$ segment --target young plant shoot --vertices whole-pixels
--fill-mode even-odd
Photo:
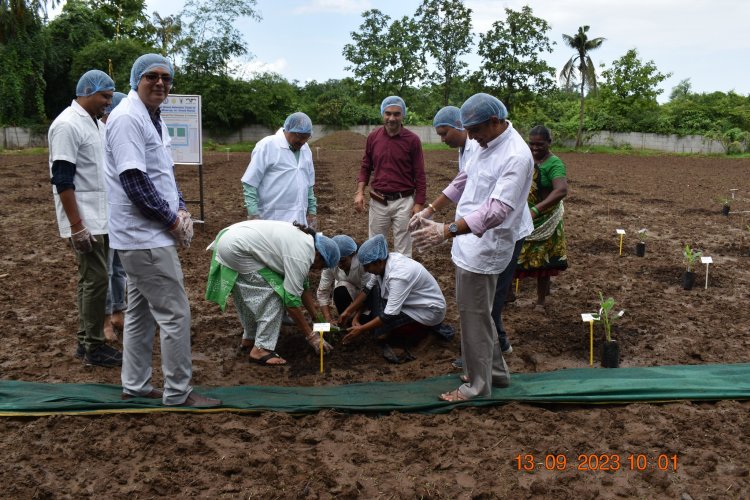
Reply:
[[[687,266],[687,272],[693,272],[694,265],[697,260],[702,256],[702,252],[698,250],[693,250],[687,243],[683,251],[684,260]]]
[[[603,294],[599,292],[600,303],[599,316],[598,321],[603,322],[605,333],[606,342],[612,342],[611,329],[614,322],[624,316],[625,311],[623,310],[619,311],[619,313],[614,313],[615,300],[611,297],[608,297],[605,301]]]

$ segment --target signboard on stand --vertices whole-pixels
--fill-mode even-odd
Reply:
[[[168,96],[161,105],[161,117],[168,130],[171,141],[171,149],[174,165],[197,165],[199,174],[199,200],[184,200],[188,203],[200,203],[200,220],[195,222],[205,222],[204,207],[202,141],[201,95],[184,95],[174,94]]]
[[[169,95],[161,105],[161,117],[169,130],[173,159],[175,164],[202,164],[202,134],[201,111],[201,95]]]

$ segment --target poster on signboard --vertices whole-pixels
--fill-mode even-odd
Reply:
[[[179,95],[175,94],[167,97],[161,106],[161,117],[169,131],[174,164],[202,164],[202,135],[201,112],[201,95]]]

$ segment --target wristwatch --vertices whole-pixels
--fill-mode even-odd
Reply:
[[[451,238],[457,237],[458,233],[458,226],[456,222],[452,223],[448,226],[448,230]]]

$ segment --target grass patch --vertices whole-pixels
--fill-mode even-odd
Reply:
[[[0,148],[0,154],[7,156],[31,156],[35,155],[48,154],[48,148],[40,147],[31,148],[16,150],[8,150]]]
[[[203,143],[203,151],[222,152],[251,152],[254,148],[257,142],[246,142],[231,144],[220,144],[213,141],[209,139]]]
[[[454,149],[443,143],[437,144],[427,144],[423,143],[422,146],[423,150],[427,151],[442,150],[447,150]]]

